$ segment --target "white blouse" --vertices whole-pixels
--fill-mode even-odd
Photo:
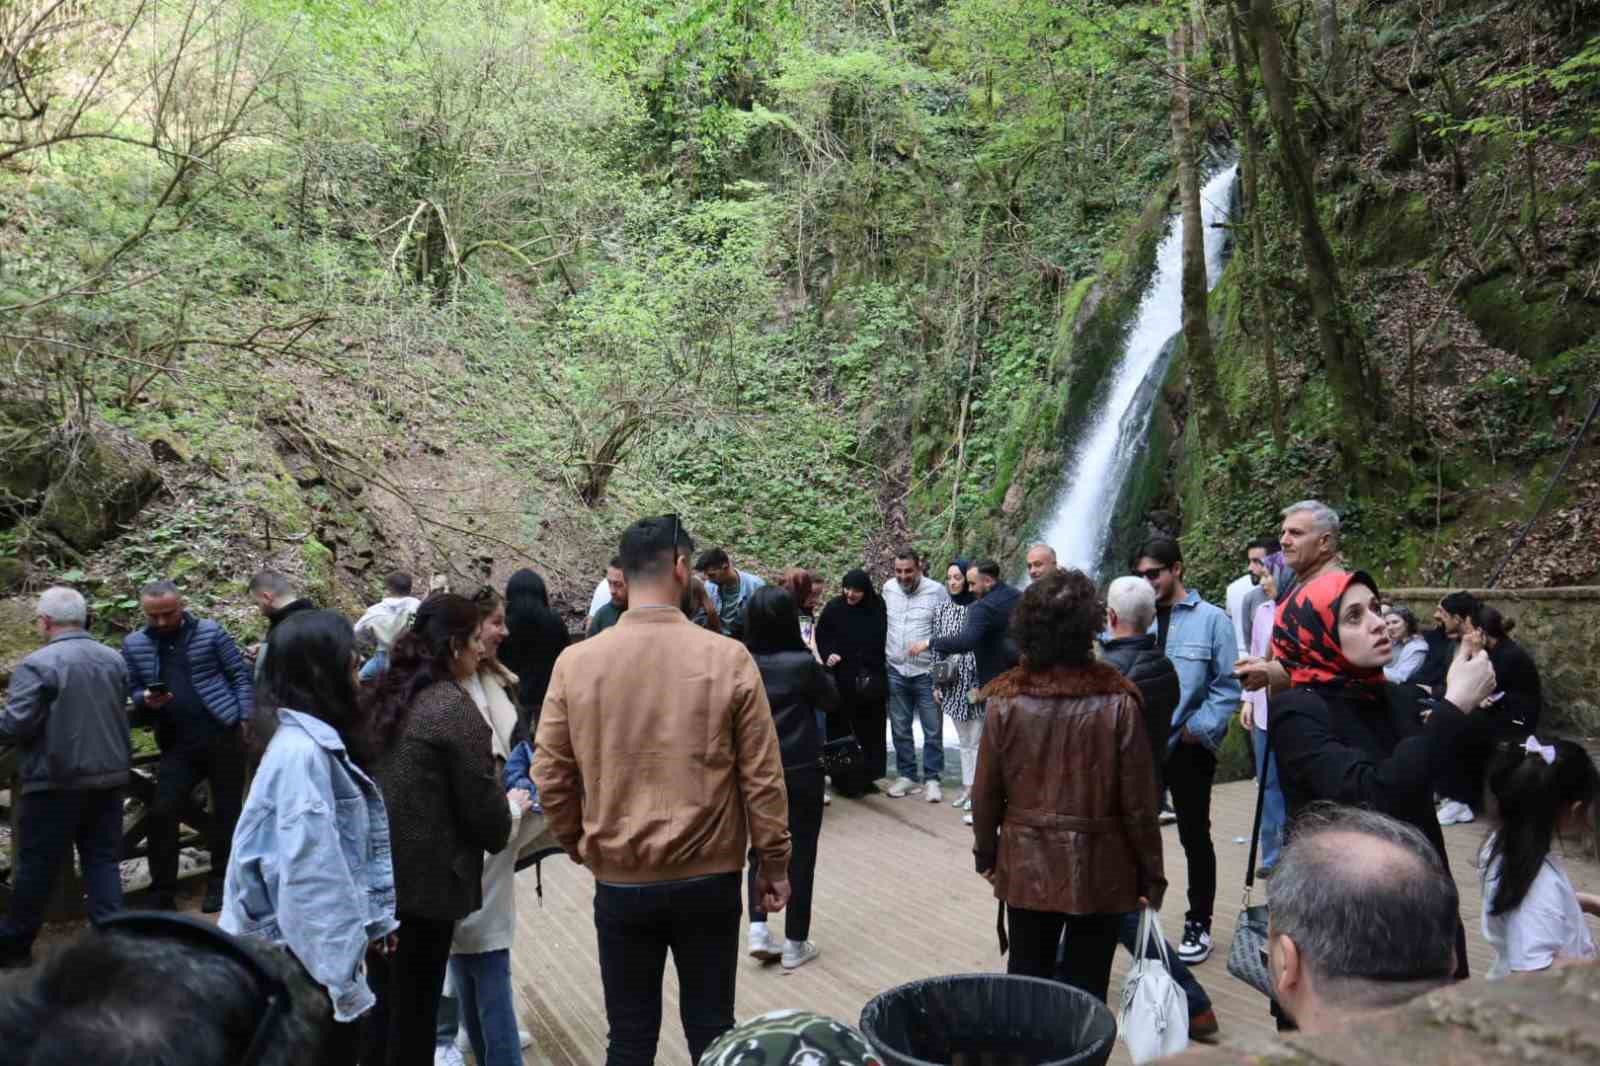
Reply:
[[[1499,859],[1490,864],[1488,843],[1478,857],[1483,900],[1482,930],[1496,955],[1487,977],[1493,981],[1513,973],[1532,972],[1546,969],[1559,959],[1593,959],[1599,953],[1580,906],[1577,894],[1559,858],[1553,854],[1547,856],[1521,904],[1512,912],[1492,916],[1490,908],[1499,884]]]

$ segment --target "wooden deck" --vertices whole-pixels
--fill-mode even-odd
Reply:
[[[821,958],[790,975],[741,956],[736,1015],[740,1020],[780,1006],[810,1009],[854,1024],[867,1000],[884,989],[925,976],[1004,969],[995,941],[995,905],[989,886],[972,872],[969,831],[949,804],[932,805],[915,796],[897,800],[877,795],[863,800],[836,799],[827,812],[821,844],[811,939],[821,947]],[[595,947],[591,875],[563,858],[545,863],[543,907],[535,897],[532,871],[519,877],[519,929],[514,964],[521,1020],[535,1036],[526,1063],[586,1066],[603,1062],[607,1030]],[[1271,1035],[1271,1020],[1261,996],[1226,973],[1225,959],[1240,898],[1255,792],[1253,781],[1218,786],[1213,800],[1213,837],[1220,865],[1213,957],[1193,971],[1215,1003],[1225,1045],[1245,1037]],[[1479,931],[1480,895],[1472,860],[1486,832],[1483,822],[1444,829],[1461,895],[1473,973],[1485,974],[1492,956]],[[1186,865],[1174,826],[1163,829],[1170,886],[1163,911],[1164,930],[1176,941],[1186,902]],[[677,1018],[676,979],[668,965],[660,1062],[680,1066],[689,1061]],[[1600,891],[1600,868],[1590,861],[1568,860],[1579,890]],[[1116,996],[1129,956],[1119,950],[1111,989]],[[1128,1062],[1120,1043],[1113,1063]]]

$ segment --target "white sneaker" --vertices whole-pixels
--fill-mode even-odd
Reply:
[[[794,970],[817,958],[821,950],[813,943],[809,941],[798,942],[793,940],[787,940],[782,954],[781,965],[784,970]]]
[[[783,955],[773,940],[768,926],[764,923],[752,923],[749,929],[748,942],[748,954],[764,964],[776,961]]]
[[[952,802],[952,806],[961,809],[965,809],[969,801],[970,789],[963,788]]]
[[[942,789],[940,783],[936,780],[929,780],[925,787],[925,797],[928,803],[938,803],[942,802]]]
[[[1470,823],[1475,820],[1474,813],[1470,807],[1463,803],[1455,801],[1450,801],[1438,811],[1438,821],[1441,826]]]
[[[973,815],[970,812],[963,815],[962,821],[963,825],[968,826],[974,825]]]
[[[830,806],[832,801],[832,796],[831,789],[825,788],[822,801],[824,806]]]
[[[533,1037],[530,1032],[519,1027],[518,1031],[519,1047],[524,1050],[531,1048],[533,1041]]]
[[[1164,826],[1174,824],[1178,821],[1175,813],[1171,811],[1161,811],[1158,816],[1158,821],[1159,825]]]
[[[433,1062],[435,1066],[466,1066],[462,1051],[452,1042],[436,1046]]]
[[[1186,921],[1183,936],[1178,949],[1178,956],[1185,963],[1192,966],[1205,962],[1211,953],[1212,939],[1210,932],[1198,922]]]
[[[901,776],[896,779],[887,790],[887,794],[892,798],[902,798],[920,790],[920,786],[908,778]]]

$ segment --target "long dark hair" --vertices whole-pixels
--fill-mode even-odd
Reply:
[[[532,630],[536,629],[549,618],[554,618],[559,624],[559,618],[551,607],[545,581],[535,570],[523,568],[515,572],[508,581],[505,592],[505,598],[508,628],[513,635],[521,628]]]
[[[1503,641],[1510,638],[1511,633],[1515,627],[1515,621],[1504,617],[1499,610],[1486,604],[1480,604],[1472,616],[1473,624],[1487,636],[1497,641]]]
[[[374,751],[367,710],[361,703],[352,670],[355,643],[352,625],[345,617],[331,610],[311,610],[294,613],[272,630],[257,696],[257,710],[250,729],[255,742],[265,747],[279,726],[279,709],[288,709],[320,719],[336,730],[354,762],[365,767]]]
[[[411,629],[394,642],[388,668],[378,683],[366,691],[374,738],[380,748],[388,748],[401,733],[412,700],[417,694],[436,682],[453,679],[452,662],[477,631],[481,623],[480,608],[473,600],[452,593],[438,593],[424,601],[414,617]]]
[[[569,637],[565,624],[558,613],[551,607],[546,584],[541,575],[530,569],[520,569],[511,576],[505,590],[506,621],[508,633],[497,651],[498,660],[518,676],[518,698],[529,717],[529,728],[536,726],[555,659],[567,645]]]
[[[789,650],[808,651],[801,636],[795,599],[783,587],[765,586],[755,590],[745,608],[745,645],[752,654],[767,654]]]
[[[1528,751],[1522,744],[1507,744],[1495,755],[1486,783],[1494,804],[1498,825],[1491,840],[1488,862],[1500,862],[1498,885],[1489,912],[1497,916],[1515,910],[1523,902],[1551,848],[1565,811],[1575,804],[1588,805],[1592,818],[1595,799],[1600,793],[1600,773],[1585,748],[1571,740],[1559,739],[1544,744],[1555,753],[1552,762],[1546,763],[1542,751]]]

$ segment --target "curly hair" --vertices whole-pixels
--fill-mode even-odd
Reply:
[[[402,732],[412,699],[430,684],[453,678],[452,662],[478,631],[483,620],[478,602],[456,594],[436,593],[422,603],[409,630],[396,640],[390,654],[390,664],[375,686],[370,686],[363,694],[378,750],[385,750],[394,744]]]
[[[1028,586],[1012,616],[1010,632],[1020,652],[1022,670],[1039,673],[1057,666],[1084,665],[1091,661],[1094,636],[1103,628],[1104,613],[1095,584],[1081,570],[1071,569],[1051,574]]]

